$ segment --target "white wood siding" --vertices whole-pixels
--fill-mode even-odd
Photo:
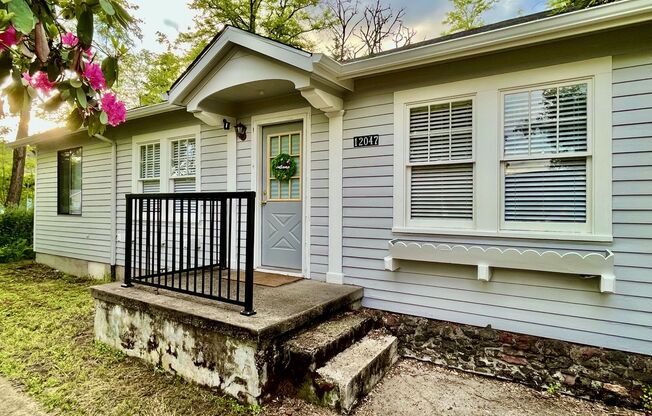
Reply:
[[[343,224],[343,259],[345,282],[365,286],[364,306],[432,318],[495,328],[642,353],[652,354],[652,198],[652,54],[614,58],[613,112],[613,226],[614,242],[609,244],[439,236],[409,236],[392,233],[393,117],[393,97],[391,88],[374,89],[347,100],[344,121]],[[492,281],[487,283],[476,280],[475,269],[467,266],[443,265],[404,262],[398,272],[383,271],[383,257],[387,255],[387,241],[393,238],[474,245],[581,251],[612,249],[616,256],[617,293],[612,295],[600,294],[598,279],[585,280],[570,276],[511,270],[496,270]],[[366,134],[380,134],[380,147],[353,149],[352,137]]]
[[[328,165],[329,130],[329,121],[322,111],[314,109],[311,115],[311,172],[310,180],[311,194],[311,211],[310,246],[311,278],[325,281],[328,267],[328,199],[329,192],[328,185],[329,172]]]
[[[47,146],[39,149],[37,155],[37,177],[35,197],[35,237],[34,248],[36,252],[106,263],[110,263],[111,243],[110,207],[111,197],[109,190],[111,187],[111,146],[95,138],[81,137],[70,141],[62,147],[54,148]],[[82,215],[57,215],[57,151],[65,149],[82,146]]]

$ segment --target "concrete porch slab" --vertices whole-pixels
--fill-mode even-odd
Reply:
[[[303,327],[329,318],[332,314],[359,304],[363,294],[362,288],[337,285],[308,280],[303,280],[277,287],[254,286],[254,304],[257,314],[253,316],[240,315],[242,307],[163,290],[158,290],[142,286],[123,288],[119,282],[92,287],[91,291],[96,301],[95,336],[97,340],[122,350],[125,354],[145,360],[165,370],[201,384],[219,389],[245,403],[254,404],[265,400],[274,391],[276,374],[284,359],[281,346],[284,339]]]
[[[305,279],[293,283],[277,287],[254,286],[254,307],[256,315],[247,317],[240,314],[243,307],[167,291],[136,285],[130,288],[122,288],[120,282],[105,284],[92,287],[91,292],[94,298],[127,307],[154,313],[207,330],[218,331],[228,336],[243,337],[255,340],[275,338],[285,333],[290,332],[322,317],[345,308],[360,301],[363,295],[363,289],[355,286],[332,284]]]

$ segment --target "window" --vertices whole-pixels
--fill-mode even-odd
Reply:
[[[502,164],[504,197],[503,202],[503,220],[505,228],[520,229],[533,229],[544,223],[555,223],[542,225],[549,229],[582,229],[587,225],[588,127],[588,84],[584,82],[567,85],[553,86],[503,94],[503,133],[504,147]]]
[[[161,166],[160,143],[149,143],[140,146],[140,177],[142,184],[142,193],[156,193],[160,192],[160,178]]]
[[[410,208],[409,212],[411,220],[445,220],[441,225],[456,226],[469,225],[473,218],[473,201],[474,197],[473,186],[473,101],[469,99],[418,106],[409,109],[409,160],[408,164],[410,183]]]
[[[171,142],[171,153],[170,176],[173,182],[172,189],[176,192],[191,192],[195,191],[196,159],[196,152],[195,139],[186,138],[175,140]]]
[[[612,241],[612,199],[611,139],[612,125],[612,63],[610,57],[595,59],[422,87],[394,93],[395,125],[393,207],[393,229],[395,233],[481,236],[589,241]]]
[[[268,151],[267,169],[269,170],[267,175],[268,181],[269,196],[268,200],[285,201],[296,201],[301,199],[301,162],[301,132],[292,132],[290,133],[269,135],[267,147]],[[295,175],[288,179],[284,180],[280,180],[275,178],[271,171],[272,160],[282,153],[288,154],[294,161],[297,167]]]
[[[58,172],[57,180],[58,184],[57,191],[58,214],[81,215],[82,211],[82,147],[77,148],[71,149],[58,152],[57,170]]]
[[[137,176],[134,177],[134,192],[140,193],[193,192],[198,190],[198,169],[199,163],[197,149],[197,145],[199,137],[199,126],[188,128],[183,128],[153,133],[134,137],[134,153],[137,157],[137,165],[133,168]]]

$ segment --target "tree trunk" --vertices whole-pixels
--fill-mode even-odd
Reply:
[[[13,149],[13,156],[12,173],[5,206],[17,206],[20,204],[22,192],[26,155],[26,145]],[[27,106],[21,111],[18,128],[16,135],[17,140],[27,136],[30,119],[30,114],[31,106]]]

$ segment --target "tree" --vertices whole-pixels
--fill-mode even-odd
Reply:
[[[124,104],[108,91],[117,79],[119,58],[128,49],[119,42],[132,29],[133,21],[126,9],[124,0],[33,0],[3,0],[0,4],[0,78],[10,78],[8,86],[1,91],[8,104],[10,113],[20,115],[16,139],[27,136],[33,100],[39,100],[46,111],[53,111],[66,102],[72,109],[67,118],[68,125],[73,131],[82,126],[87,127],[89,136],[104,132],[107,125],[116,125],[124,121],[126,110]],[[13,150],[12,174],[5,205],[17,205],[21,200],[26,151],[23,146]],[[96,29],[100,34],[99,38],[108,42],[93,42]],[[75,27],[75,35],[66,29]]]
[[[548,4],[550,8],[554,10],[563,12],[568,11],[578,10],[595,6],[610,3],[617,0],[548,0]]]
[[[450,28],[442,34],[449,34],[472,29],[480,27],[484,25],[482,15],[496,4],[497,0],[451,0],[453,6],[453,10],[447,12],[443,23]]]
[[[358,49],[351,45],[352,36],[358,25],[362,22],[363,18],[359,13],[359,0],[334,0],[328,3],[328,6],[331,11],[334,20],[329,30],[331,34],[332,44],[328,49],[332,58],[338,61],[349,59],[355,56]]]
[[[166,51],[158,54],[148,52],[146,57],[147,67],[144,74],[145,80],[142,86],[143,93],[140,96],[140,105],[146,105],[155,104],[163,101],[163,97],[168,91],[172,84],[195,57],[194,49],[184,54],[182,51],[177,51],[174,45],[162,34],[158,32],[158,41],[167,45]]]
[[[384,4],[379,0],[369,3],[360,11],[361,6],[359,0],[331,0],[328,4],[333,21],[329,29],[332,46],[328,49],[334,60],[341,61],[354,58],[360,55],[369,55],[381,52],[387,44],[391,43],[394,48],[409,45],[417,32],[405,26],[403,21],[405,13],[405,8],[393,9],[390,4]]]
[[[181,41],[191,43],[195,48],[204,47],[226,24],[254,33],[300,48],[308,48],[313,45],[306,35],[324,28],[330,24],[330,17],[328,12],[320,8],[321,0],[193,0],[190,4],[190,8],[200,12],[194,20],[195,26],[191,32],[183,33],[180,37]]]

